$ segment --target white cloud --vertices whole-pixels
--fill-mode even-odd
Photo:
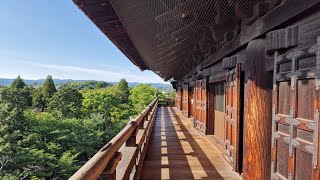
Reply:
[[[88,80],[96,80],[113,81],[117,81],[123,78],[130,82],[154,83],[158,82],[163,83],[163,80],[159,77],[153,73],[147,71],[143,72],[140,72],[130,73],[124,69],[127,72],[119,72],[121,71],[116,72],[109,70],[105,70],[94,68],[75,66],[55,64],[51,64],[39,63],[31,61],[20,61],[20,63],[22,63],[26,65],[32,66],[36,68],[46,69],[47,74],[50,74],[55,75],[56,78],[68,78],[72,79],[74,78]]]

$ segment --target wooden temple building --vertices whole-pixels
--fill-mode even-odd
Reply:
[[[175,108],[159,106],[156,98],[145,110],[111,141],[107,144],[75,174],[69,179],[235,179],[256,180],[279,179],[298,180],[320,180],[319,112],[320,106],[320,0],[72,0],[92,21],[132,62],[142,70],[151,70],[167,81],[171,82],[176,91]]]

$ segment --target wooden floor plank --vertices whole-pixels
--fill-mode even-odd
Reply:
[[[216,179],[241,179],[237,173],[233,172],[231,167],[225,161],[216,147],[207,140],[193,128],[189,120],[181,116],[181,113],[174,108],[170,107],[159,107],[153,131],[150,140],[143,166],[140,179],[148,180],[149,179],[211,179],[215,180]]]

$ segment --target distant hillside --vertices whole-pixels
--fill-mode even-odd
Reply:
[[[89,80],[81,80],[63,79],[64,80],[58,79],[54,79],[54,83],[59,87],[57,88],[65,86],[62,84],[77,82],[81,83],[84,82],[89,82],[93,84],[95,84],[99,81]],[[161,91],[168,92],[172,92],[173,90],[172,86],[171,84],[155,83],[147,83]],[[45,79],[34,80],[30,80],[24,79],[24,81],[27,85],[31,85],[37,87],[42,86],[43,82],[44,84]],[[0,78],[0,86],[10,86],[14,79],[12,79]],[[142,83],[136,82],[128,82],[128,84],[130,87],[134,87]],[[105,82],[108,84],[116,84],[119,82]]]

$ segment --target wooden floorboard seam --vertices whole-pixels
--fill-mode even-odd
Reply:
[[[152,179],[214,179],[230,179],[234,180],[241,179],[239,175],[231,170],[232,169],[223,158],[221,153],[208,139],[193,128],[190,122],[187,118],[183,117],[181,113],[174,108],[170,107],[159,107],[153,131],[150,140],[143,166],[140,178],[145,180]]]

